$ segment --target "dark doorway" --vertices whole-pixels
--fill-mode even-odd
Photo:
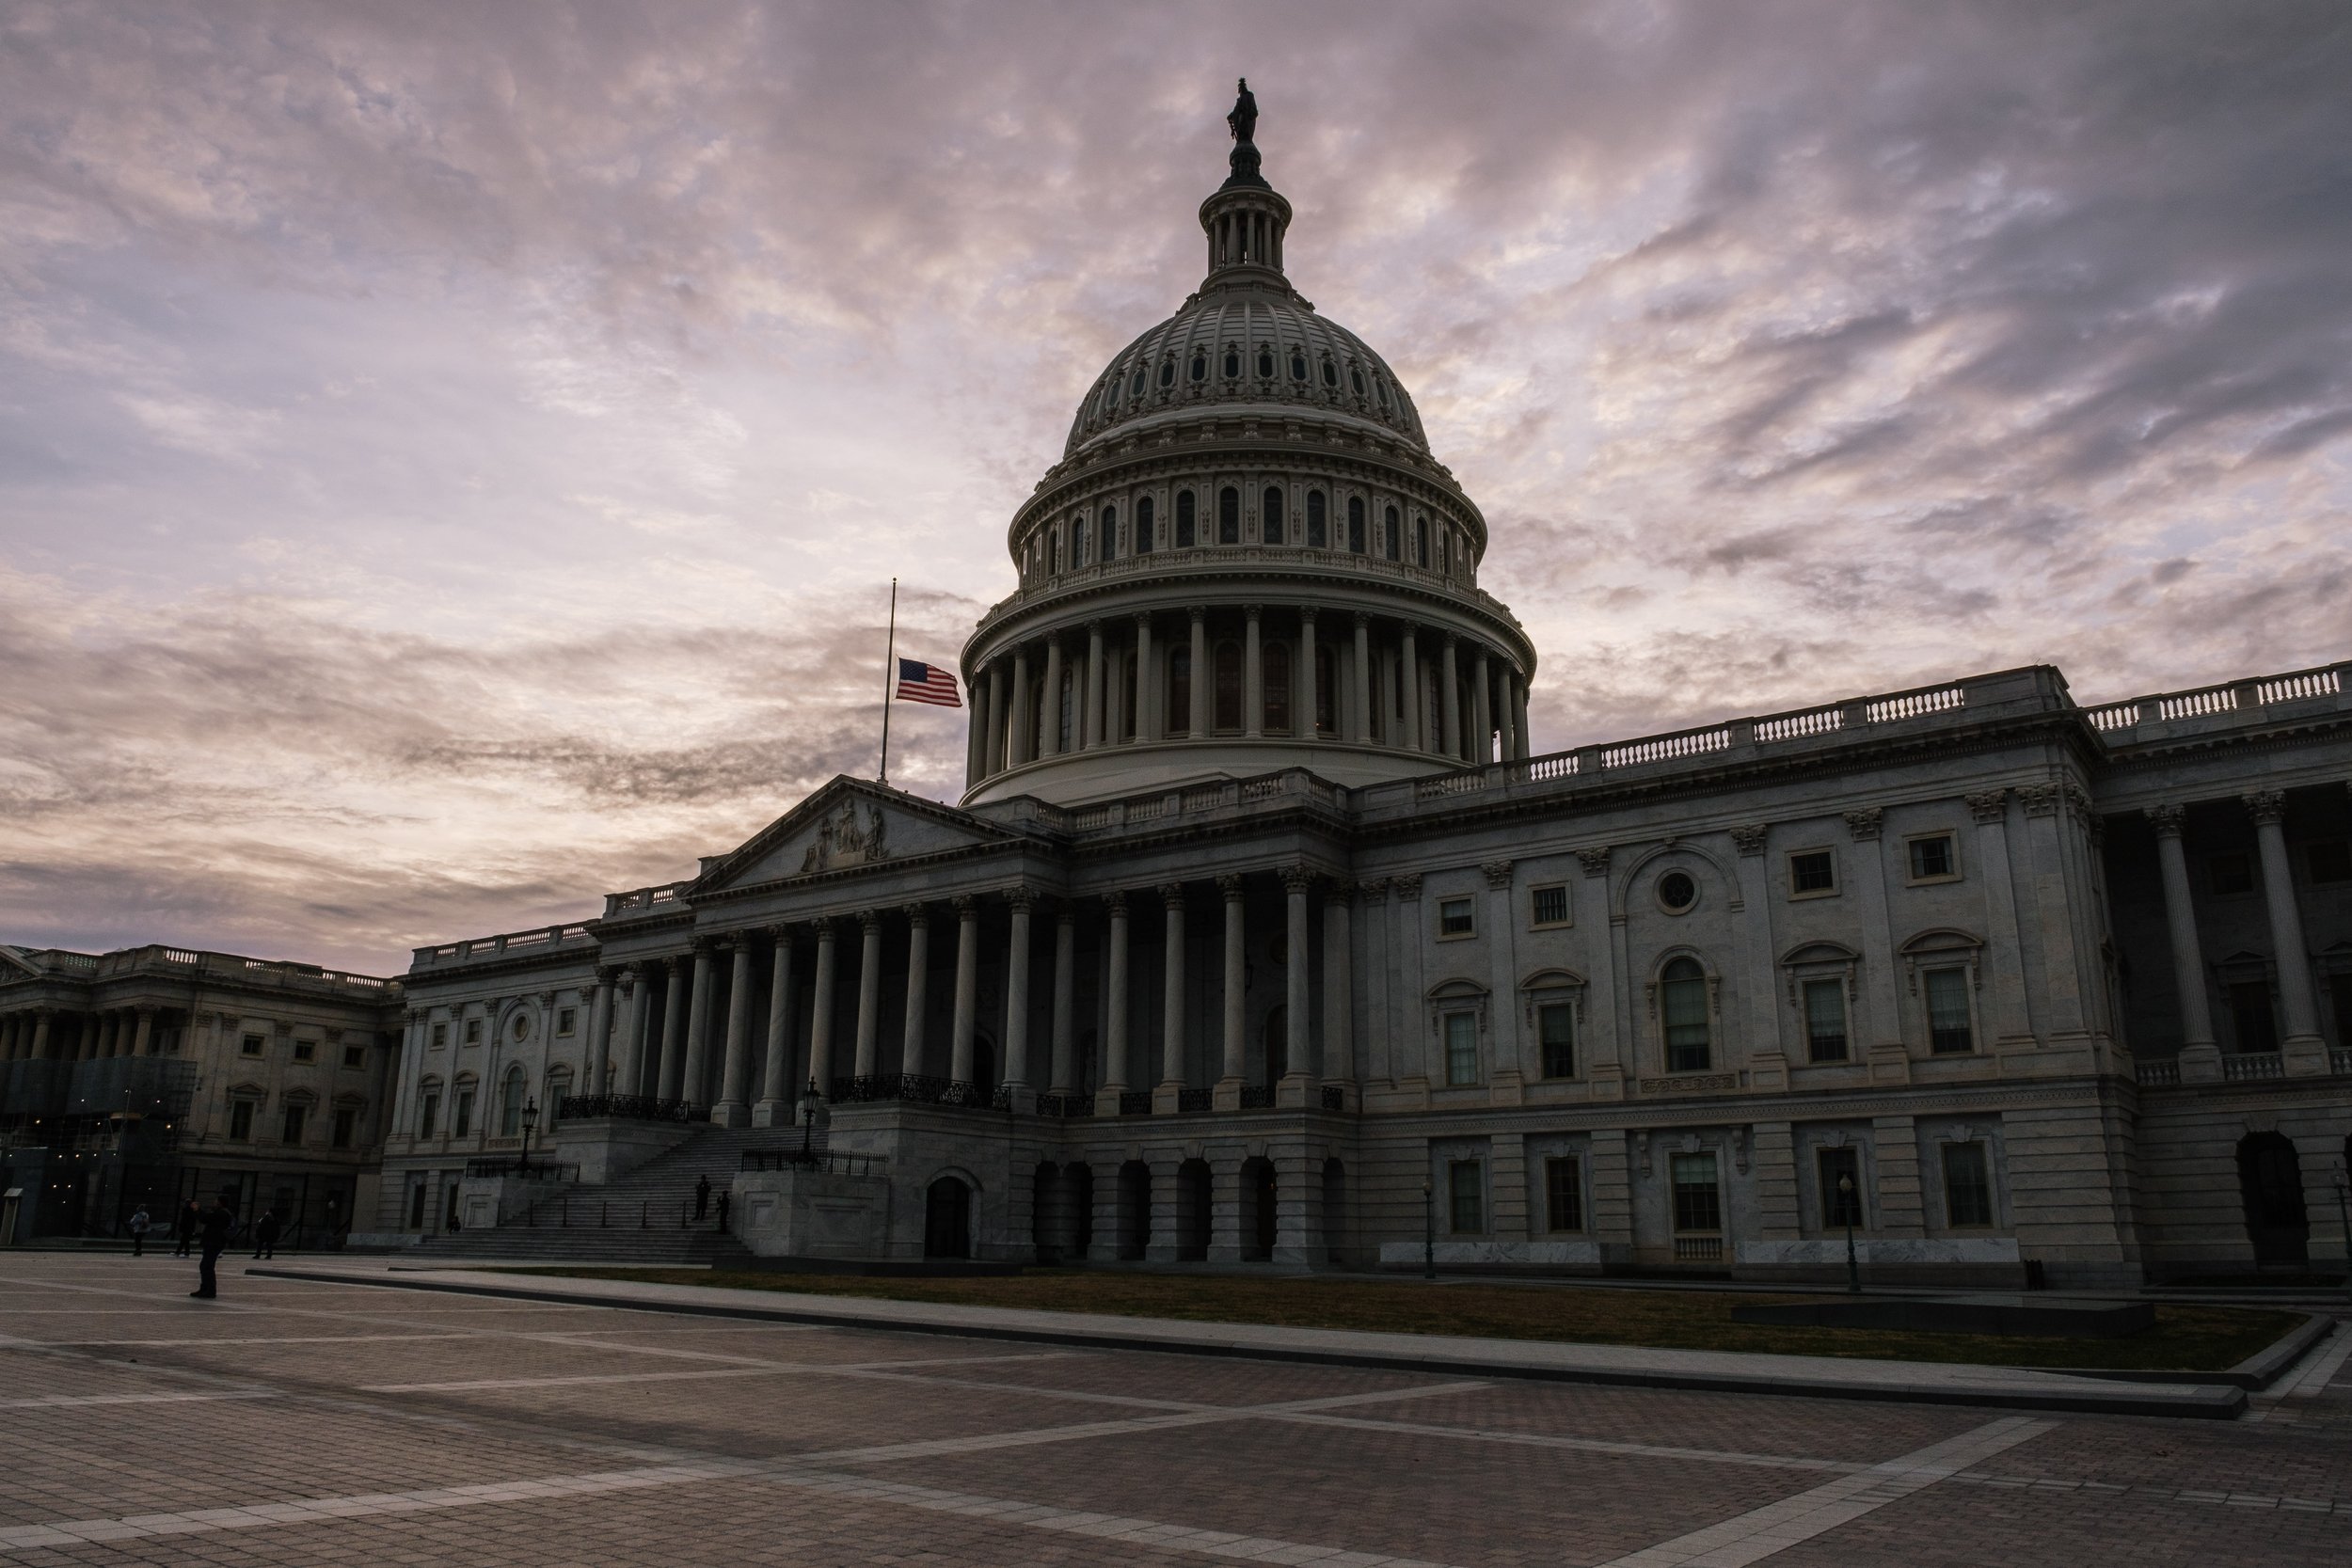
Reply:
[[[925,1258],[962,1259],[971,1257],[970,1227],[970,1187],[953,1176],[944,1176],[932,1181],[927,1193],[925,1245]]]
[[[2270,990],[2266,980],[2231,984],[2229,990],[2236,1049],[2241,1053],[2270,1053],[2278,1049]]]
[[[2299,1265],[2308,1261],[2309,1225],[2304,1202],[2298,1155],[2291,1141],[2272,1131],[2248,1134],[2237,1147],[2237,1164],[2248,1228],[2257,1264]]]
[[[1271,1261],[1277,1231],[1276,1174],[1272,1163],[1264,1159],[1254,1159],[1246,1163],[1242,1173],[1244,1192],[1248,1195],[1249,1226],[1244,1255],[1245,1260]]]
[[[1090,1165],[1074,1164],[1065,1167],[1065,1178],[1071,1210],[1072,1260],[1083,1261],[1090,1256],[1093,1235],[1093,1180]]]
[[[1210,1240],[1213,1188],[1211,1170],[1205,1161],[1195,1159],[1184,1162],[1178,1171],[1176,1228],[1177,1238],[1177,1261],[1206,1261]]]
[[[1038,1261],[1041,1264],[1052,1264],[1062,1259],[1065,1227],[1062,1212],[1063,1194],[1057,1166],[1047,1161],[1035,1166],[1032,1186],[1032,1238]]]
[[[1152,1227],[1152,1184],[1150,1168],[1141,1161],[1129,1161],[1121,1166],[1120,1174],[1118,1257],[1124,1260],[1141,1260],[1147,1257]]]

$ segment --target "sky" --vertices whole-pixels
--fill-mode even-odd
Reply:
[[[1294,283],[1392,363],[1492,533],[1481,581],[1516,610],[1541,651],[1531,720],[1538,752],[2034,662],[2058,664],[2084,704],[2352,657],[2352,13],[2337,0],[1854,6],[1850,0],[1181,4],[274,4],[13,1],[0,10],[0,942],[100,950],[157,941],[396,974],[414,945],[594,916],[600,894],[688,877],[836,774],[874,771],[888,579],[899,577],[899,650],[951,666],[974,621],[1014,585],[1004,534],[1106,360],[1200,282],[1199,201],[1222,179],[1234,77],[1251,78],[1267,177],[1295,206],[1285,255]],[[898,705],[893,782],[944,799],[961,784],[962,713]]]

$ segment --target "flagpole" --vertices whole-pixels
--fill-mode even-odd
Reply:
[[[895,576],[891,580],[888,641],[886,645],[885,673],[882,734],[881,764],[877,783],[887,784],[887,753],[891,700],[895,688],[895,610],[897,581]]]

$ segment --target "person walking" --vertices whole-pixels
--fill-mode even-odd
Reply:
[[[139,1203],[135,1209],[127,1223],[127,1228],[133,1242],[133,1254],[135,1258],[143,1257],[143,1243],[151,1223],[147,1208],[144,1203]]]
[[[217,1293],[216,1267],[219,1257],[233,1237],[237,1225],[233,1212],[229,1205],[230,1193],[225,1190],[200,1216],[199,1272],[199,1288],[189,1294],[196,1299],[215,1300]]]
[[[699,1222],[707,1216],[712,1187],[708,1175],[705,1174],[699,1178],[695,1189],[694,1219]]]
[[[176,1257],[184,1258],[190,1256],[192,1246],[201,1228],[201,1212],[196,1200],[192,1198],[184,1203],[178,1218]]]
[[[274,1257],[274,1246],[281,1232],[281,1223],[273,1209],[265,1209],[255,1226],[256,1249],[253,1256],[257,1259]]]

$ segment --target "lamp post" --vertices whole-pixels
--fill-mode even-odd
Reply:
[[[1857,1253],[1854,1233],[1858,1206],[1853,1180],[1850,1173],[1841,1173],[1836,1183],[1846,1227],[1846,1250],[1849,1293],[1859,1293],[1860,1290]]]
[[[1424,1279],[1435,1279],[1437,1275],[1434,1259],[1434,1180],[1425,1175],[1422,1189],[1424,1207]]]
[[[813,1075],[799,1101],[804,1125],[803,1147],[803,1152],[804,1159],[812,1158],[813,1130],[815,1118],[823,1101]]]
[[[518,1174],[528,1176],[528,1164],[532,1136],[537,1121],[539,1113],[534,1099],[528,1101],[520,1115],[520,1121],[523,1140],[521,1159],[518,1164]]]

